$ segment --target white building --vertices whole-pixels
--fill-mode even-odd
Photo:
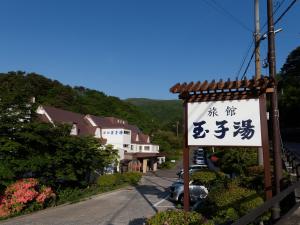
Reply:
[[[109,144],[114,146],[114,148],[118,150],[121,162],[124,168],[134,161],[138,166],[140,162],[140,170],[144,172],[148,170],[156,170],[158,160],[165,157],[159,153],[159,146],[151,143],[150,138],[148,135],[142,133],[136,125],[131,125],[126,121],[118,118],[110,117],[99,117],[92,115],[84,115],[60,109],[48,106],[38,106],[37,113],[41,121],[48,122],[53,124],[58,123],[69,123],[72,127],[70,135],[75,135],[84,136],[91,135],[100,140],[102,144]]]

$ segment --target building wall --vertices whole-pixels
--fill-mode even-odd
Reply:
[[[102,129],[102,137],[106,139],[107,139],[107,144],[111,144],[112,145],[119,150],[119,152],[120,160],[124,159],[124,151],[125,151],[129,152],[131,147],[131,131],[129,130],[117,128],[115,129]]]
[[[158,153],[159,151],[159,147],[158,145],[148,144],[131,144],[130,146],[130,150],[128,152],[136,152],[153,153]]]

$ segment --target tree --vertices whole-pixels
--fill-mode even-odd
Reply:
[[[56,186],[60,183],[67,185],[75,184],[80,185],[84,185],[88,184],[91,172],[96,169],[102,169],[109,164],[114,163],[118,156],[117,151],[111,147],[103,147],[98,140],[92,137],[78,137],[70,136],[70,126],[66,125],[56,125],[41,123],[35,121],[35,107],[30,101],[30,93],[26,84],[21,89],[18,83],[24,82],[24,78],[22,74],[17,74],[15,85],[10,81],[10,76],[3,78],[0,87],[0,190],[12,182],[23,177],[32,177],[39,178],[42,182]]]
[[[279,77],[279,88],[280,92],[279,97],[279,107],[281,112],[280,117],[281,126],[285,128],[293,128],[300,127],[300,119],[298,115],[300,110],[300,91],[299,87],[300,83],[300,45],[290,53],[286,61],[281,70]]]
[[[226,173],[230,174],[234,173],[238,175],[243,175],[246,171],[246,169],[250,166],[256,165],[257,163],[257,152],[255,149],[243,148],[232,148],[230,149],[226,149],[225,148],[223,157],[221,159],[221,170]]]
[[[117,150],[113,149],[111,146],[103,147],[98,140],[92,137],[84,137],[70,136],[70,127],[66,125],[56,125],[33,122],[24,125],[21,130],[15,132],[13,140],[6,139],[3,143],[4,144],[0,151],[1,158],[3,162],[0,166],[0,179],[3,186],[13,181],[23,177],[32,177],[39,178],[43,183],[54,186],[61,185],[67,186],[74,185],[86,186],[89,182],[91,173],[96,169],[100,170],[116,161],[118,156]]]
[[[286,78],[289,77],[295,77],[300,76],[300,46],[299,46],[291,52],[287,58],[285,63],[281,69],[281,75]]]

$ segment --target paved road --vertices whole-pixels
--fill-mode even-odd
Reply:
[[[0,223],[2,225],[84,225],[138,225],[143,224],[146,218],[150,217],[158,211],[165,210],[169,208],[174,208],[174,204],[166,199],[169,194],[167,189],[175,179],[172,173],[169,170],[168,176],[155,176],[157,175],[144,176],[140,185],[136,188],[132,187],[112,192],[108,194],[101,195],[85,201],[74,204],[56,207],[37,212],[32,214],[14,218]]]

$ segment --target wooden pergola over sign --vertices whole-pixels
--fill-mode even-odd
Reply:
[[[210,82],[206,80],[203,82],[197,81],[199,82],[181,83],[183,84],[178,83],[170,88],[170,92],[175,94],[179,94],[179,99],[185,100],[189,102],[214,101],[225,100],[232,100],[245,99],[259,96],[265,93],[273,92],[273,86],[275,81],[271,78],[267,77],[263,77],[260,79],[255,79],[247,80],[246,78],[243,80],[237,80],[231,81],[229,78],[227,81],[223,81],[222,79],[217,82],[214,80]]]
[[[220,80],[217,82],[214,80],[210,82],[206,81],[202,82],[178,83],[169,89],[171,93],[178,94],[180,99],[184,100],[184,146],[183,161],[184,171],[189,171],[189,157],[188,126],[188,104],[193,103],[225,101],[259,99],[259,110],[257,114],[260,118],[260,131],[261,145],[263,149],[264,173],[264,179],[266,199],[272,198],[272,190],[270,164],[268,130],[266,110],[266,93],[272,93],[275,82],[273,78],[267,77],[263,77],[260,79],[254,79],[232,80],[228,79],[227,81]],[[184,208],[187,212],[189,209],[189,173],[185,172],[184,175]],[[206,145],[210,147],[210,144]]]

